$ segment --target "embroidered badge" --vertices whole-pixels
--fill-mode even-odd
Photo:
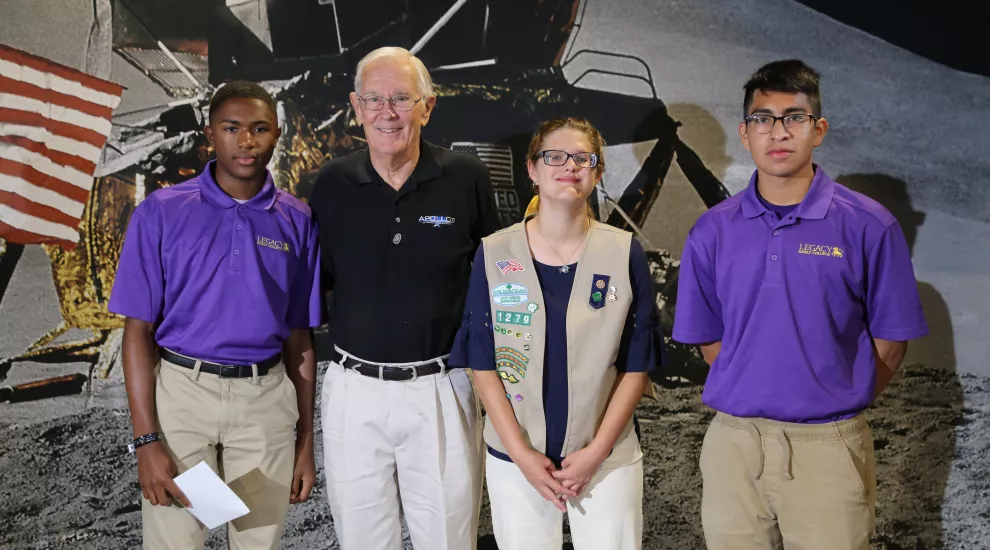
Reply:
[[[608,285],[610,276],[606,275],[594,274],[593,281],[589,303],[593,308],[598,309],[604,307],[605,303],[604,296],[602,292]]]
[[[496,321],[503,323],[526,326],[530,326],[532,316],[531,314],[497,310],[496,310]]]
[[[418,220],[421,223],[432,225],[435,227],[439,227],[443,225],[452,225],[456,219],[454,217],[444,216],[420,216]]]
[[[505,306],[513,306],[521,304],[528,300],[528,288],[524,285],[516,283],[505,283],[492,288],[492,299],[495,304]]]
[[[501,273],[504,275],[511,272],[524,271],[523,265],[516,259],[505,260],[496,262],[496,266],[500,269]]]
[[[287,253],[290,253],[289,244],[286,242],[275,240],[266,237],[256,236],[256,245],[269,248]]]
[[[527,311],[530,313],[534,313],[539,309],[539,305],[534,302],[532,302],[527,305]]]
[[[523,396],[520,395],[522,394],[516,394],[514,397],[514,398],[516,402],[520,402],[523,400]]]
[[[831,257],[838,258],[844,258],[844,253],[842,248],[836,246],[808,244],[802,243],[799,246],[798,253],[800,254]]]
[[[517,383],[525,377],[528,362],[529,358],[521,352],[511,347],[504,346],[496,348],[496,370],[499,374],[500,378],[511,383]]]

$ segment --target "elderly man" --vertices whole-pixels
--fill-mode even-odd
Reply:
[[[472,258],[482,238],[500,228],[488,171],[479,159],[432,145],[420,137],[436,103],[431,77],[421,61],[403,48],[382,48],[370,53],[358,63],[351,102],[364,130],[368,149],[328,161],[318,175],[309,203],[319,226],[324,283],[332,291],[331,310],[332,363],[324,378],[321,407],[328,496],[337,535],[343,550],[389,550],[401,548],[400,501],[415,548],[432,550],[475,549],[481,489],[482,451],[478,402],[466,370],[446,366],[463,308]]]

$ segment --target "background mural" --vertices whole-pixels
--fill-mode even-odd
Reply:
[[[914,21],[903,14],[886,26],[836,3],[763,0],[674,2],[617,0],[10,0],[0,6],[0,42],[125,86],[79,227],[79,245],[69,251],[57,245],[0,244],[0,496],[3,547],[131,548],[141,540],[135,461],[122,450],[130,433],[119,355],[122,320],[105,311],[124,234],[132,210],[147,194],[192,177],[212,155],[201,129],[211,90],[234,77],[261,81],[277,98],[283,134],[271,166],[279,187],[306,197],[315,172],[326,159],[365,147],[363,135],[347,100],[357,59],[381,45],[401,45],[415,51],[432,71],[440,99],[423,136],[437,144],[478,155],[491,169],[498,208],[505,224],[518,220],[532,195],[523,160],[527,141],[537,121],[561,115],[586,116],[604,133],[610,170],[592,200],[599,219],[636,232],[649,254],[666,330],[672,327],[678,260],[688,228],[703,211],[744,188],[754,166],[736,136],[744,81],[753,70],[769,60],[799,56],[823,73],[823,105],[832,130],[815,158],[833,178],[887,205],[906,230],[932,335],[912,346],[905,367],[870,413],[881,471],[876,548],[990,548],[990,484],[984,475],[990,462],[990,373],[986,322],[990,314],[990,183],[983,148],[990,138],[990,68],[965,56],[968,44],[947,34],[927,42],[898,30]],[[647,453],[647,548],[702,548],[698,451],[711,413],[699,401],[707,369],[694,349],[671,342],[671,367],[656,376],[660,402],[642,404],[639,413]],[[336,547],[321,485],[310,502],[293,508],[284,541],[290,548]],[[486,518],[482,547],[494,548]],[[215,546],[224,538],[219,529],[210,539]]]

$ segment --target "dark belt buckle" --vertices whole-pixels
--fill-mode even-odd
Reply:
[[[218,374],[219,378],[240,378],[240,365],[220,365],[220,370]]]

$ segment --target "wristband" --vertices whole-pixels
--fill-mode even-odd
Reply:
[[[133,442],[129,443],[127,447],[129,453],[135,453],[137,448],[150,443],[160,440],[160,433],[149,433],[133,440]]]

